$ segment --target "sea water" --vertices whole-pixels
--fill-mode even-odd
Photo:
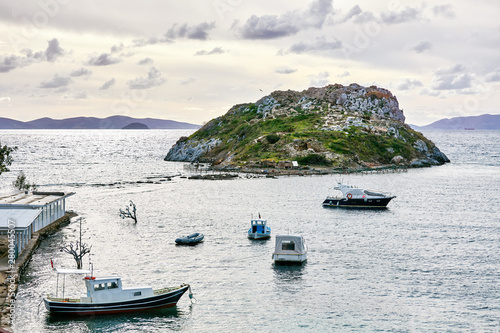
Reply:
[[[124,286],[147,285],[157,288],[183,283],[191,284],[194,298],[183,296],[175,308],[132,314],[69,318],[52,318],[44,308],[41,297],[56,290],[56,277],[50,266],[51,257],[57,267],[74,268],[74,259],[59,249],[61,245],[76,241],[79,230],[78,218],[58,232],[43,240],[24,273],[17,293],[15,332],[352,332],[436,332],[491,332],[500,330],[500,131],[442,131],[424,132],[452,161],[446,165],[394,173],[264,178],[240,178],[222,181],[192,180],[181,177],[189,172],[182,163],[166,162],[162,159],[178,138],[193,131],[169,130],[1,130],[1,145],[18,146],[10,172],[0,175],[1,193],[12,191],[12,182],[21,170],[42,191],[76,192],[66,200],[66,209],[75,211],[82,219],[83,241],[92,246],[91,258],[96,276],[121,275]],[[253,241],[246,238],[251,218],[260,214],[272,229],[272,234],[303,234],[309,251],[307,264],[297,267],[280,267],[273,264],[274,237],[267,241]],[[335,194],[333,188],[339,180],[352,185],[396,195],[385,210],[324,209],[321,204],[326,196]],[[205,242],[193,247],[175,246],[175,238],[194,232],[205,233]],[[81,295],[85,290],[80,277],[67,277],[65,295]],[[137,206],[138,224],[119,218],[119,208],[124,209],[131,199]]]

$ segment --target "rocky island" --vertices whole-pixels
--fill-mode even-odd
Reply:
[[[211,120],[189,137],[181,137],[172,147],[165,158],[166,161],[177,161],[209,163],[215,168],[242,168],[282,166],[286,168],[294,164],[290,161],[296,161],[300,166],[319,167],[325,169],[348,170],[379,168],[399,166],[404,167],[423,167],[443,164],[450,161],[438,148],[435,144],[405,124],[405,117],[396,98],[389,90],[375,86],[365,87],[355,84],[347,86],[336,84],[318,88],[310,88],[301,92],[295,91],[275,91],[254,103],[235,105],[224,115]]]

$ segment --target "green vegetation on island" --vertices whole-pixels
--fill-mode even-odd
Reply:
[[[404,116],[395,97],[387,90],[373,86],[368,88],[353,84],[347,87],[340,85],[331,85],[321,88],[310,88],[302,92],[288,91],[276,91],[254,103],[235,105],[225,115],[211,120],[188,138],[184,136],[171,148],[165,160],[176,161],[209,162],[216,166],[248,167],[274,164],[278,165],[286,161],[296,161],[301,165],[337,168],[369,168],[393,165],[418,166],[438,165],[449,161],[433,143],[404,123]]]

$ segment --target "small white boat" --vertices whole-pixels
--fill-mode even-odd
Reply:
[[[271,236],[271,229],[267,224],[267,220],[260,219],[260,215],[259,214],[259,219],[252,219],[251,222],[251,226],[249,230],[248,231],[248,238],[251,239],[260,240],[269,239]]]
[[[277,235],[276,237],[275,250],[272,256],[275,264],[301,264],[307,260],[307,249],[303,237],[299,235]]]
[[[172,307],[176,305],[178,301],[186,291],[190,290],[190,298],[192,297],[190,286],[186,284],[154,290],[150,287],[123,288],[121,278],[116,276],[110,277],[99,278],[92,276],[91,270],[71,269],[56,269],[57,275],[57,281],[56,294],[54,297],[48,296],[43,298],[45,305],[50,314],[67,315],[91,315],[135,312],[159,308]],[[66,274],[82,274],[86,275],[84,279],[87,291],[86,295],[76,298],[70,298],[66,297],[63,282],[62,296],[58,298],[59,280],[59,275],[63,275],[65,281]]]

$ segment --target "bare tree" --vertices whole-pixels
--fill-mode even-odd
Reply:
[[[83,257],[91,251],[91,245],[90,247],[86,244],[82,242],[82,230],[81,226],[82,220],[81,218],[79,219],[80,225],[80,235],[79,240],[75,244],[71,243],[67,244],[68,245],[61,246],[60,250],[72,255],[76,263],[77,267],[77,269],[81,269],[82,265]]]
[[[120,210],[120,217],[122,217],[122,219],[129,218],[133,219],[135,223],[137,223],[136,206],[132,201],[131,199],[130,202],[128,206],[127,205],[125,211],[121,209]],[[129,208],[132,207],[132,209]]]

